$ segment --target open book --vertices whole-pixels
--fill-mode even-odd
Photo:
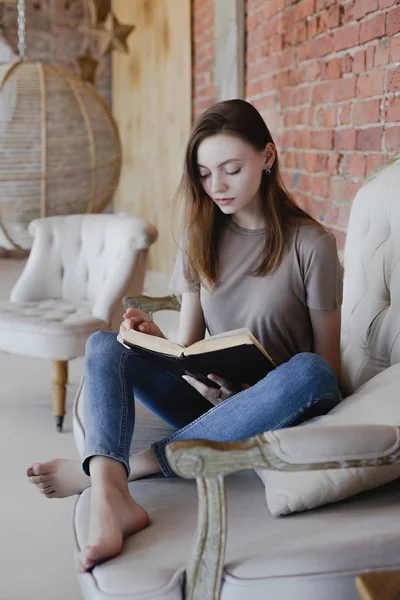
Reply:
[[[212,387],[220,387],[206,377],[209,373],[213,373],[234,383],[252,385],[261,379],[276,366],[272,358],[248,329],[238,329],[204,339],[187,347],[170,340],[153,336],[134,330],[130,330],[119,336],[119,341],[139,355],[149,359],[164,370],[180,377],[185,374],[190,375]]]

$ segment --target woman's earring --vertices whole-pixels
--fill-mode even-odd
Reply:
[[[267,176],[271,175],[271,169],[265,169],[264,171]]]

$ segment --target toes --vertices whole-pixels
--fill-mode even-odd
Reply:
[[[78,572],[83,573],[90,571],[95,565],[96,564],[88,561],[84,561],[86,562],[80,562],[78,568]]]
[[[79,560],[78,571],[82,573],[90,570],[95,566],[96,562],[94,559],[90,557],[91,553],[93,553],[93,548],[90,546],[86,546],[84,550],[80,553]]]
[[[84,571],[90,570],[97,565],[103,562],[114,555],[114,552],[109,556],[104,554],[104,549],[101,548],[95,545],[96,546],[87,545],[84,549],[80,556],[79,562]]]
[[[51,483],[49,482],[45,482],[47,483],[41,483],[37,484],[37,489],[41,490],[45,490],[51,488]]]
[[[31,467],[32,471],[32,475],[37,476],[43,475],[47,475],[51,472],[50,463],[36,463]]]
[[[83,559],[80,555],[77,563],[77,567],[76,567],[78,572],[80,573],[84,573],[85,571],[84,565],[83,563]]]
[[[85,557],[87,561],[94,564],[95,561],[99,559],[97,550],[96,546],[92,546],[88,545],[85,549]]]
[[[38,489],[39,493],[46,496],[47,498],[51,498],[54,496],[55,492],[55,491],[53,488],[49,487],[46,488]]]
[[[39,475],[35,476],[35,475],[29,478],[31,483],[36,484],[40,484],[49,482],[49,476],[47,475]]]

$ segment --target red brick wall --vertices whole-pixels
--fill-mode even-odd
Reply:
[[[193,64],[193,107],[192,112],[194,120],[211,105],[216,102],[216,92],[214,82],[214,0],[192,0],[192,7]]]
[[[84,0],[26,0],[26,45],[28,59],[49,62],[65,67],[78,74],[73,60],[81,53],[84,40],[83,26],[84,20]],[[99,57],[96,51],[96,41],[92,39],[92,52],[99,61],[96,80],[96,88],[109,104],[111,104],[111,56]],[[17,48],[17,11],[16,4],[3,3],[0,1],[0,33]]]
[[[278,146],[285,183],[301,205],[333,231],[337,237],[339,248],[343,248],[351,201],[367,174],[382,164],[392,152],[400,147],[400,1],[391,0],[247,0],[246,34],[246,98],[261,111]],[[213,37],[211,2],[196,0],[193,6],[195,28],[193,33],[195,56],[201,51],[201,39]],[[194,115],[214,101],[214,87],[199,87],[198,81],[202,74],[202,65],[194,60]],[[212,83],[212,58],[211,45],[207,48],[207,77]]]

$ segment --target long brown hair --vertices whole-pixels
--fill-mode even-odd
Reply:
[[[189,278],[198,281],[203,281],[208,287],[214,285],[218,278],[218,242],[227,218],[209,197],[202,186],[197,161],[197,152],[199,145],[205,138],[219,134],[229,134],[239,137],[248,143],[257,151],[263,151],[269,142],[274,143],[269,130],[259,112],[249,103],[243,100],[235,99],[217,103],[203,113],[194,125],[186,149],[183,174],[176,195],[176,200],[184,202],[185,260],[185,265]],[[261,184],[262,194],[265,199],[262,206],[266,224],[265,245],[260,263],[252,274],[256,276],[265,276],[279,265],[285,245],[288,222],[292,217],[313,219],[297,205],[284,186],[279,169],[277,154],[270,175],[263,174]]]

